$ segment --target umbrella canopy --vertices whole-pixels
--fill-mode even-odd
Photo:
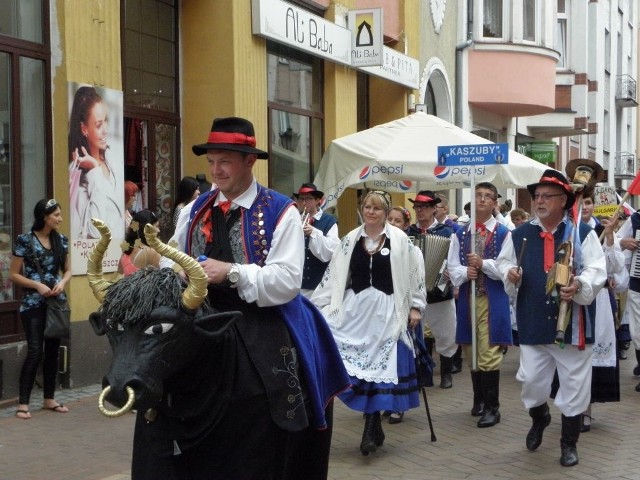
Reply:
[[[439,146],[487,144],[491,142],[434,116],[421,112],[417,112],[406,117],[359,132],[333,140],[323,157],[314,184],[325,193],[326,207],[334,206],[346,187],[368,188],[399,192],[411,192],[424,189],[441,190],[468,187],[473,168],[475,170],[475,182],[488,181],[501,188],[518,188],[536,182],[548,167],[510,149],[507,164],[471,166],[439,166],[437,160]]]

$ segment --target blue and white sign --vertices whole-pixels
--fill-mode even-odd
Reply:
[[[488,144],[441,146],[438,147],[438,166],[463,166],[492,165],[507,164],[509,148],[507,143],[492,143]]]

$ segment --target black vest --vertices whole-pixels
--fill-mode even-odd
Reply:
[[[310,251],[309,247],[310,237],[305,237],[305,259],[303,271],[302,289],[314,290],[320,282],[329,262],[324,262],[319,259]],[[327,213],[323,212],[319,220],[314,220],[313,227],[319,229],[325,236],[337,222],[333,216]]]

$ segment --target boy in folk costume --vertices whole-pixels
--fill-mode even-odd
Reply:
[[[487,181],[475,185],[476,211],[475,253],[471,253],[471,244],[470,225],[459,229],[452,238],[448,258],[448,269],[452,284],[460,288],[458,296],[456,342],[463,345],[464,357],[468,359],[472,369],[472,351],[471,294],[476,296],[475,315],[476,313],[477,367],[471,373],[474,396],[471,412],[472,416],[481,416],[477,424],[479,428],[491,427],[500,422],[499,403],[499,389],[500,367],[503,357],[502,346],[511,344],[512,338],[509,305],[509,298],[504,289],[502,278],[496,264],[496,259],[506,238],[510,238],[509,229],[496,221],[492,214],[497,202],[498,194],[496,187]],[[475,280],[475,291],[471,291],[471,280]]]

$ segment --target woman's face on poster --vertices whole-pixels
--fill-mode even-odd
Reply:
[[[103,102],[97,102],[90,110],[87,118],[87,122],[81,124],[82,133],[87,139],[91,151],[89,153],[95,157],[99,151],[103,151],[107,149],[108,120],[107,116],[107,112]]]

